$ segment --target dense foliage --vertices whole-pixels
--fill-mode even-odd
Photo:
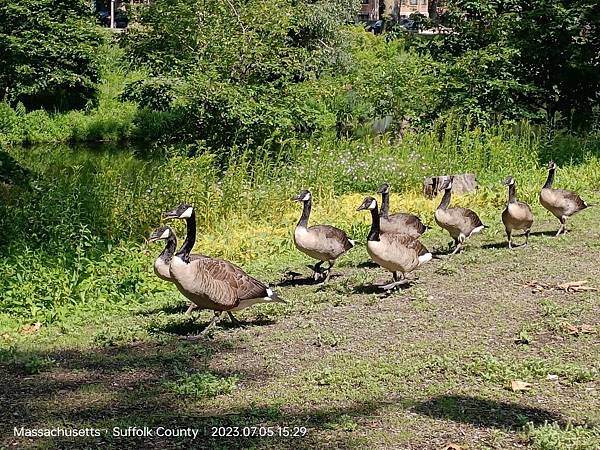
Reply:
[[[99,66],[97,60],[97,49],[101,41],[101,36],[94,24],[89,3],[84,0],[13,0],[0,2],[0,100],[5,100],[14,105],[21,101],[28,110],[41,107],[53,110],[63,110],[83,107],[95,100],[99,78]]]
[[[440,67],[448,82],[444,94],[446,101],[464,112],[474,115],[484,121],[496,114],[509,118],[520,117],[546,118],[552,123],[557,119],[570,120],[574,123],[562,122],[563,126],[579,125],[588,122],[600,98],[600,4],[594,0],[561,1],[553,0],[456,0],[449,3],[445,17],[454,32],[439,40],[432,41],[428,47],[439,62],[444,63]]]

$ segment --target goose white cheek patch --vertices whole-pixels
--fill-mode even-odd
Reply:
[[[369,209],[375,209],[377,205],[375,200],[372,200],[368,208]]]
[[[312,194],[308,193],[303,197],[302,201],[307,201],[311,199],[311,195]]]
[[[193,207],[190,207],[186,209],[179,217],[183,219],[192,217],[191,216],[193,211]]]
[[[170,232],[167,228],[162,234],[160,238],[162,239],[166,239],[170,236]]]

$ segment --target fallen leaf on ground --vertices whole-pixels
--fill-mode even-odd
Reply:
[[[587,280],[583,280],[579,281],[567,282],[556,285],[556,287],[567,292],[574,292],[591,291],[595,291],[598,289],[593,287],[587,286]]]
[[[526,391],[530,389],[532,385],[530,383],[518,380],[515,380],[511,381],[511,389],[516,392],[519,391]]]
[[[451,443],[449,444],[448,444],[441,450],[464,450],[464,447],[461,446],[457,444]]]
[[[525,287],[531,288],[533,293],[542,292],[546,290],[556,290],[554,289],[562,290],[569,293],[572,293],[588,291],[597,291],[598,289],[594,287],[587,286],[587,280],[583,280],[579,281],[576,281],[560,283],[555,286],[545,283],[537,281],[532,281],[526,284]]]
[[[580,331],[581,333],[594,334],[596,333],[596,329],[594,326],[586,324],[582,324],[580,327]]]
[[[531,281],[525,286],[531,288],[534,293],[543,291],[551,288],[548,284],[539,282],[537,281]]]
[[[596,334],[596,329],[593,325],[583,324],[579,326],[566,322],[562,322],[561,325],[566,332],[571,335],[577,335],[581,333],[590,334]]]
[[[577,326],[567,322],[563,322],[560,324],[562,327],[568,334],[575,335],[579,334],[580,330]]]
[[[20,333],[25,334],[31,334],[36,333],[40,330],[41,326],[41,321],[40,323],[39,321],[34,324],[29,325],[25,326],[20,329]]]

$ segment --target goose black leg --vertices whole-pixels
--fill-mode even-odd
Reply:
[[[324,281],[323,279],[323,284],[327,283],[329,280],[331,273],[332,268],[334,264],[334,261],[328,261],[329,266],[326,270],[326,275]]]
[[[313,277],[316,282],[322,275],[322,271],[321,267],[323,263],[323,261],[319,261],[319,262],[315,264],[313,268],[314,272]]]
[[[454,255],[459,252],[462,248],[463,243],[462,241],[458,241],[456,247],[452,253],[451,252],[451,256]]]
[[[220,320],[222,312],[220,311],[215,311],[213,318],[211,320],[205,329],[198,335],[202,337],[207,335],[209,330],[214,327],[219,320]]]
[[[508,243],[509,250],[510,249],[512,249],[512,241],[511,230],[510,232],[507,228],[506,232]]]
[[[525,244],[523,245],[527,246],[528,245],[528,241],[530,233],[530,229],[529,229],[525,231]]]
[[[197,308],[197,306],[196,304],[192,302],[189,306],[185,313],[187,315],[191,315],[192,311]]]
[[[566,232],[566,219],[563,217],[562,217],[558,220],[560,220],[561,226],[555,236],[558,237],[561,233],[561,231],[564,235]]]

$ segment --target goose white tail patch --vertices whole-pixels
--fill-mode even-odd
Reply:
[[[356,242],[354,240],[350,239],[349,240],[350,244],[354,247],[356,244]]]
[[[431,260],[433,256],[432,253],[427,253],[418,257],[419,263],[422,264]]]
[[[270,301],[276,302],[285,303],[277,294],[276,292],[272,291],[272,289],[268,288],[267,289],[267,297],[265,297],[265,300]]]
[[[485,227],[486,226],[482,225],[473,229],[473,231],[469,234],[472,235],[481,232]]]

